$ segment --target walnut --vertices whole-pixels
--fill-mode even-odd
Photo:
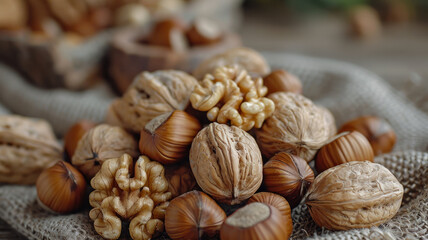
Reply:
[[[134,165],[131,155],[125,154],[118,158],[113,158],[105,161],[97,174],[91,181],[91,186],[95,189],[89,196],[90,205],[94,208],[89,213],[90,218],[94,221],[94,227],[98,234],[107,239],[115,239],[119,238],[122,228],[122,221],[129,221],[129,233],[133,239],[150,239],[153,235],[163,231],[165,211],[168,205],[172,194],[168,191],[168,183],[164,175],[164,169],[162,165],[155,161],[151,161],[145,156],[140,156]]]
[[[72,159],[72,164],[78,168],[89,180],[98,172],[101,167],[101,164],[107,159],[120,157],[125,153],[129,154],[133,157],[138,156],[138,146],[136,141],[133,136],[120,127],[111,126],[106,124],[102,124],[93,128],[84,134],[84,135],[79,141]]]
[[[261,185],[263,174],[263,164],[261,154],[256,142],[252,136],[246,132],[236,127],[223,124],[212,123],[200,131],[193,141],[190,152],[189,159],[192,171],[198,184],[204,192],[210,195],[215,199],[221,202],[232,204],[236,204],[252,196]]]
[[[355,161],[336,166],[325,171],[317,176],[307,193],[306,202],[310,213],[313,219],[318,225],[334,230],[345,230],[355,228],[367,228],[380,225],[393,217],[399,209],[403,198],[403,187],[391,172],[383,166],[377,163]]]
[[[62,159],[62,149],[57,141],[50,125],[44,120],[28,118],[14,115],[4,115],[0,117],[0,182],[6,183],[27,184],[34,184],[38,176],[45,168],[49,167],[58,161]]]
[[[226,123],[230,121],[231,124],[247,131],[254,127],[260,129],[265,119],[271,116],[275,108],[273,101],[264,97],[267,93],[267,89],[263,84],[263,78],[258,78],[252,79],[244,69],[240,69],[236,67],[220,67],[216,69],[213,75],[207,74],[201,84],[197,85],[190,97],[191,105],[196,109],[200,111],[207,111],[207,116],[210,121],[216,121],[220,123]]]
[[[271,117],[266,120],[262,128],[256,131],[257,141],[263,154],[269,159],[278,152],[287,152],[301,157],[307,161],[311,161],[315,155],[318,149],[322,147],[332,135],[335,130],[335,126],[333,122],[333,117],[329,114],[325,108],[321,108],[312,103],[309,99],[294,93],[277,92],[268,96],[273,100],[276,106],[276,109]]]
[[[188,162],[178,165],[177,164],[173,165],[165,166],[165,177],[167,178],[169,185],[168,191],[171,192],[173,198],[190,191],[194,189],[196,185],[196,182]]]
[[[212,73],[219,67],[226,66],[235,66],[241,69],[244,69],[248,71],[250,75],[257,77],[263,77],[270,72],[270,68],[265,59],[257,52],[251,49],[247,48],[236,48],[227,51],[223,53],[210,58],[204,61],[193,71],[193,75],[198,79],[202,79],[205,75],[205,74]]]
[[[125,93],[123,97],[114,101],[110,107],[107,118],[107,122],[114,125],[119,125],[134,132],[139,133],[150,120],[162,114],[176,110],[183,110],[188,106],[190,94],[196,85],[198,80],[183,72],[172,70],[161,70],[152,73],[148,72],[144,72],[137,76],[132,84]]]

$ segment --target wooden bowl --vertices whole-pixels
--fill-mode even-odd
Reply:
[[[113,36],[111,51],[109,56],[110,62],[109,71],[115,86],[119,93],[123,93],[132,82],[136,75],[143,71],[154,71],[164,69],[175,69],[190,72],[203,60],[214,55],[221,53],[231,48],[237,47],[241,45],[240,39],[236,34],[227,32],[218,43],[211,45],[191,47],[185,52],[175,52],[166,47],[156,46],[146,44],[141,41],[148,33],[148,29],[134,28],[129,28],[118,32]]]

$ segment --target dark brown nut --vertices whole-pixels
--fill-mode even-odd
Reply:
[[[314,180],[314,174],[312,170],[305,160],[297,156],[289,154],[284,152],[280,152],[271,158],[263,167],[263,181],[267,191],[276,193],[286,198],[292,208],[296,207],[300,202],[306,193],[307,190]]]
[[[199,18],[194,20],[190,28],[187,30],[186,35],[189,42],[191,46],[205,45],[214,44],[220,41],[222,36],[222,32],[220,28],[215,23],[208,20],[208,19],[203,18]]]
[[[372,148],[370,144],[364,136],[358,132],[354,131],[352,132],[345,132],[335,137],[332,141],[321,148],[318,153],[316,159],[315,163],[316,169],[319,173],[327,169],[347,162],[356,161],[367,161],[374,162],[374,156]]]
[[[166,210],[165,219],[165,227],[169,237],[178,240],[184,239],[189,240],[194,240],[205,239],[205,237],[213,237],[217,235],[226,217],[226,215],[222,208],[212,199],[205,193],[197,191],[193,191],[184,194],[172,200]]]
[[[365,116],[350,121],[344,124],[338,132],[357,131],[364,135],[370,143],[373,149],[374,154],[377,155],[390,152],[393,148],[395,144],[396,140],[396,135],[394,131],[389,123],[383,119],[373,116]]]
[[[264,84],[268,89],[268,95],[275,92],[291,92],[299,94],[303,93],[302,92],[302,84],[297,76],[294,75],[284,70],[275,70],[265,77],[264,78]]]
[[[169,48],[175,51],[181,52],[187,50],[187,41],[185,37],[184,31],[185,27],[183,23],[179,19],[173,18],[169,18],[156,23],[150,34],[147,38],[147,42],[152,45],[161,46]]]

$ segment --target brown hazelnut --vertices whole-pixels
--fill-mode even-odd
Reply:
[[[212,22],[207,19],[203,18],[199,18],[194,20],[190,28],[187,30],[186,35],[189,42],[191,46],[204,45],[213,44],[217,42],[221,39],[222,33],[221,29],[213,22]]]
[[[141,134],[139,145],[140,152],[145,155],[147,155],[150,159],[155,160],[164,164],[170,164],[178,162],[187,156],[193,139],[201,128],[199,121],[191,115],[181,110],[177,110],[172,112],[163,114],[151,120],[145,127]]]
[[[367,138],[373,149],[374,154],[377,155],[390,152],[393,148],[396,141],[396,135],[390,124],[384,119],[373,116],[365,116],[350,121],[344,124],[338,132],[354,131],[358,131]]]
[[[66,152],[70,158],[74,155],[75,150],[79,141],[87,131],[96,126],[94,122],[86,120],[83,120],[76,123],[72,126],[69,129],[64,137],[64,147]]]
[[[220,230],[220,240],[252,239],[250,240],[261,239],[280,240],[287,239],[291,235],[292,229],[283,226],[287,220],[285,216],[276,208],[267,204],[258,202],[253,202],[239,209],[225,220]]]
[[[292,208],[298,205],[305,194],[307,190],[314,180],[314,174],[312,170],[305,160],[297,156],[283,152],[280,152],[274,156],[264,165],[263,170],[264,184],[267,191],[276,193],[286,198]]]
[[[157,22],[153,28],[151,33],[147,38],[147,40],[150,45],[154,45],[166,47],[178,52],[186,50],[187,46],[187,41],[185,37],[184,30],[184,25],[179,19],[171,18]]]
[[[356,131],[350,132],[344,132],[335,137],[332,141],[328,143],[320,149],[317,155],[315,163],[316,169],[319,173],[329,168],[345,163],[353,161],[367,161],[374,162],[374,156],[372,148],[370,144],[366,138],[360,133]]]
[[[189,159],[192,171],[198,184],[204,192],[208,194],[218,201],[230,204],[237,204],[247,199],[253,195],[261,185],[263,176],[262,169],[262,159],[260,151],[253,137],[248,133],[239,128],[222,124],[212,123],[200,131],[194,139],[190,150]]]
[[[168,236],[175,240],[176,239],[198,240],[204,237],[213,237],[217,234],[226,218],[226,215],[222,208],[212,199],[205,193],[198,191],[191,191],[180,196],[172,200],[166,210],[165,217],[165,228]]]
[[[370,39],[378,37],[381,33],[382,27],[378,13],[370,6],[358,6],[353,9],[350,12],[349,20],[352,33],[355,36],[362,39]]]
[[[43,207],[57,213],[68,213],[80,209],[85,199],[86,182],[84,176],[70,164],[63,161],[59,161],[53,166],[44,170],[37,179],[36,186],[39,204]]]
[[[276,208],[285,216],[286,216],[287,220],[288,221],[284,222],[284,228],[292,229],[293,225],[291,215],[291,209],[289,204],[287,200],[283,197],[277,194],[269,192],[260,192],[255,194],[248,200],[247,204],[249,204],[255,202],[259,202],[267,204]]]
[[[268,89],[268,94],[270,94],[276,92],[291,92],[299,94],[303,93],[302,92],[302,85],[298,77],[284,70],[277,70],[273,71],[262,80],[264,80],[264,84]]]

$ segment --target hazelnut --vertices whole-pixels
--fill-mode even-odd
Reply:
[[[207,19],[203,18],[199,18],[194,20],[190,28],[187,30],[186,35],[190,45],[194,46],[201,45],[205,45],[217,43],[221,39],[222,33],[222,32],[218,26],[213,22],[212,22]]]
[[[268,89],[268,94],[270,94],[276,92],[291,92],[299,94],[303,93],[302,92],[302,84],[297,76],[294,75],[284,70],[276,70],[274,71],[273,71],[262,80],[264,80],[264,84]]]
[[[184,30],[184,24],[178,19],[173,18],[169,18],[156,23],[147,39],[147,40],[150,45],[154,45],[166,47],[178,52],[187,50],[187,41],[185,37]]]
[[[346,230],[356,228],[368,228],[379,225],[389,220],[396,214],[400,207],[404,192],[403,187],[391,172],[386,168],[379,164],[366,161],[362,162],[359,161],[346,163],[329,169],[318,175],[309,189],[306,198],[306,203],[313,220],[320,226],[332,230]]]
[[[139,145],[140,152],[153,160],[155,160],[164,164],[170,164],[178,162],[187,156],[193,139],[201,128],[199,121],[191,115],[181,110],[177,110],[172,112],[163,114],[151,120],[145,127],[141,134]]]
[[[204,237],[213,237],[218,234],[221,226],[226,218],[226,215],[222,208],[212,199],[205,193],[198,191],[191,191],[180,196],[172,200],[166,210],[165,217],[165,228],[168,236],[174,239],[179,239],[196,240],[201,239]]]
[[[381,33],[382,29],[382,25],[378,14],[372,7],[368,6],[358,6],[351,10],[350,13],[349,20],[352,33],[355,36],[362,39],[370,39],[378,37]]]
[[[210,195],[218,201],[230,204],[236,204],[251,197],[261,185],[263,175],[262,172],[262,159],[260,151],[254,139],[251,135],[239,128],[222,124],[212,123],[199,132],[193,141],[190,152],[189,159],[192,171],[198,184],[204,192]]]
[[[345,123],[338,132],[353,131],[358,131],[367,138],[373,149],[374,154],[377,155],[390,152],[393,148],[396,141],[396,135],[390,124],[384,119],[373,116],[364,116]]]
[[[249,204],[255,202],[260,202],[272,206],[276,208],[285,216],[286,216],[287,222],[286,220],[283,224],[283,228],[284,227],[291,230],[293,229],[293,225],[291,215],[291,209],[289,204],[285,198],[277,194],[269,192],[260,192],[255,194],[248,200],[247,204]]]
[[[20,29],[25,28],[26,23],[28,20],[28,11],[26,1],[22,0],[4,0],[0,2],[0,29],[16,30]]]
[[[263,181],[267,191],[276,193],[286,198],[292,208],[296,207],[300,202],[314,179],[314,174],[312,170],[305,160],[297,156],[289,154],[284,152],[280,152],[271,158],[263,167]]]
[[[267,204],[258,202],[253,202],[239,209],[225,220],[220,230],[220,239],[223,240],[250,239],[262,239],[279,240],[288,239],[291,234],[292,229],[284,227],[284,222],[287,222],[286,217],[276,208]]]
[[[319,173],[327,169],[347,162],[356,161],[367,161],[374,162],[374,156],[372,148],[370,144],[366,138],[358,132],[354,131],[352,132],[346,132],[342,133],[337,136],[330,142],[321,148],[317,155],[315,163],[316,169]]]
[[[58,213],[68,213],[80,209],[85,199],[86,182],[83,175],[69,163],[63,161],[59,161],[51,167],[44,170],[37,179],[36,185],[38,200],[39,204],[46,209]]]
[[[300,157],[308,162],[312,160],[318,150],[330,139],[331,135],[335,130],[334,119],[332,115],[326,114],[326,109],[316,105],[310,100],[301,95],[289,92],[277,92],[268,96],[275,104],[275,110],[272,116],[266,120],[261,128],[256,130],[257,141],[263,154],[268,158],[270,158],[279,152],[286,152]]]
[[[83,120],[76,123],[72,126],[69,129],[64,137],[64,147],[66,152],[70,158],[74,155],[75,150],[79,141],[87,131],[96,126],[97,125],[93,122],[87,120]]]

